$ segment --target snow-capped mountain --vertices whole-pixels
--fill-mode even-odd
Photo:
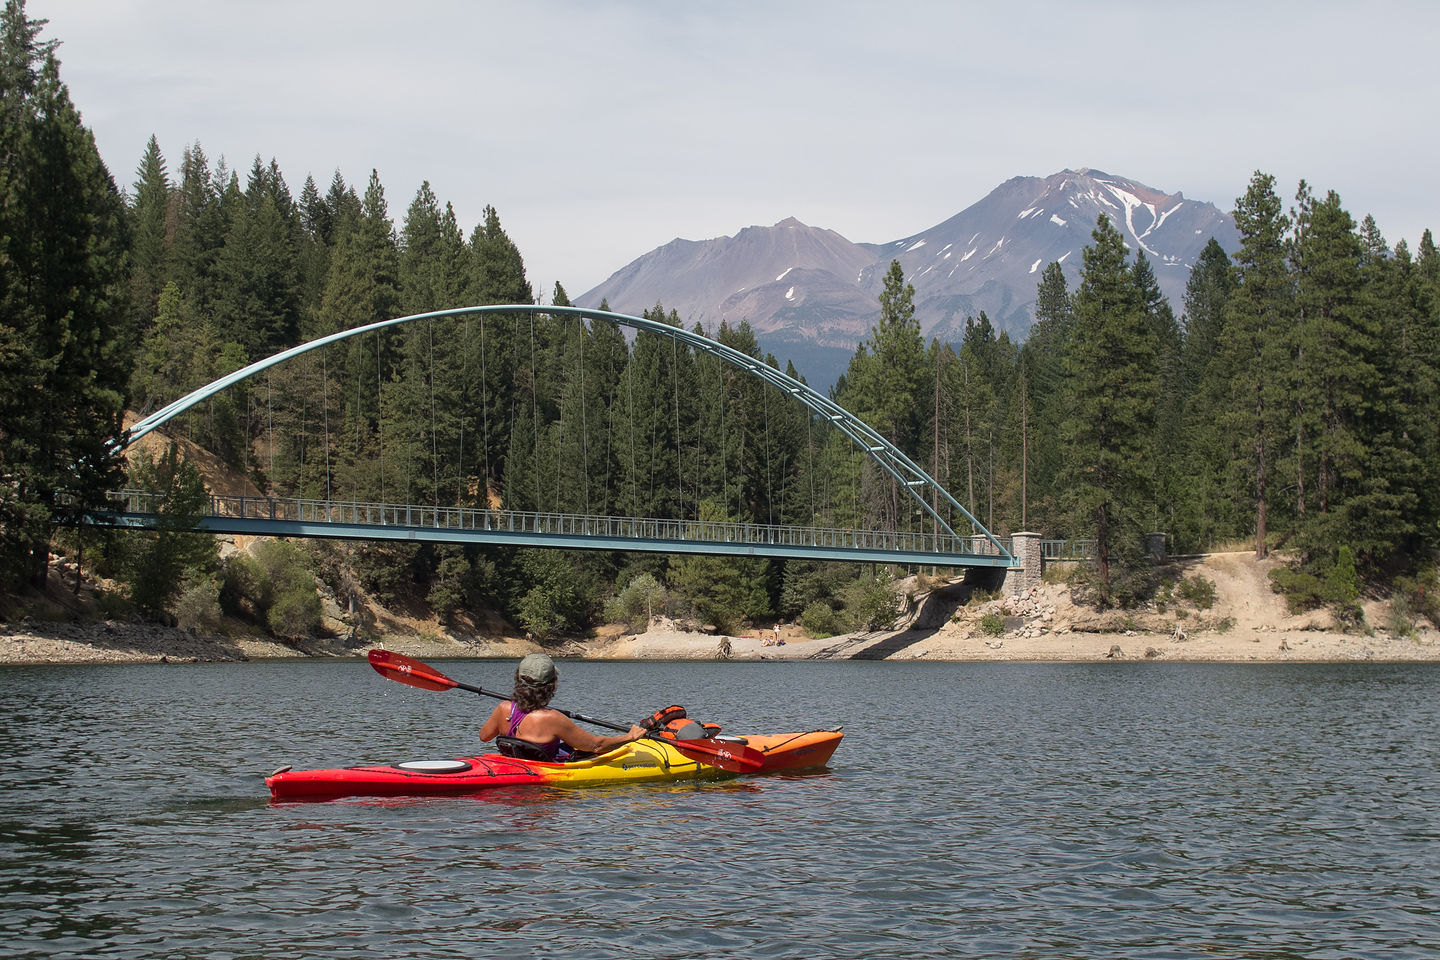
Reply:
[[[1212,204],[1186,200],[1181,193],[1167,194],[1131,180],[1088,169],[1062,172],[1046,178],[1018,177],[1003,183],[982,200],[934,228],[882,246],[879,259],[860,279],[866,290],[877,294],[890,261],[897,260],[916,290],[916,312],[928,337],[957,338],[963,334],[966,318],[985,310],[996,326],[1022,338],[1029,330],[1038,280],[1047,263],[1061,262],[1072,291],[1078,281],[1083,248],[1093,243],[1092,234],[1101,213],[1122,233],[1131,252],[1143,251],[1172,307],[1179,313],[1191,268],[1212,235],[1229,251],[1239,247],[1232,219]]]
[[[734,236],[697,242],[678,239],[634,261],[576,300],[583,306],[598,306],[603,299],[618,312],[637,313],[658,303],[706,329],[747,319],[765,349],[793,362],[814,384],[829,385],[878,317],[878,296],[891,260],[897,260],[915,289],[916,314],[926,336],[959,341],[967,318],[985,311],[996,327],[1021,340],[1030,328],[1038,280],[1047,263],[1060,261],[1073,291],[1078,279],[1082,256],[1102,212],[1121,232],[1132,251],[1143,251],[1177,314],[1183,309],[1183,292],[1192,266],[1212,235],[1230,252],[1239,246],[1232,219],[1210,203],[1193,201],[1100,171],[1083,169],[1042,177],[1013,177],[969,208],[927,230],[884,244],[855,244],[831,230],[810,227],[791,217],[770,227],[747,227]]]

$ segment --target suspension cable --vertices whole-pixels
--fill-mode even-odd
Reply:
[[[675,426],[674,439],[677,458],[677,488],[675,502],[677,510],[684,501],[684,472],[678,382],[678,341],[672,338],[672,384],[674,399]]]
[[[536,354],[534,324],[535,314],[529,313],[530,339],[529,391],[531,396],[532,418],[532,440],[531,461],[529,471],[533,488],[532,492],[534,506],[538,510],[542,502],[541,493],[540,448],[538,410],[538,375],[536,367]]]
[[[469,403],[462,406],[458,424],[459,429],[457,473],[457,491],[456,506],[462,506],[465,487],[465,467],[464,452],[465,426],[469,418]],[[470,379],[468,373],[469,354],[468,349],[471,342],[471,316],[466,314],[462,347],[462,394],[468,398],[470,391]]]
[[[725,404],[727,386],[724,379],[725,373],[722,363],[715,363],[718,387],[717,393],[720,434],[721,485],[720,502],[722,510],[728,515],[728,447],[726,427]]]
[[[384,461],[385,449],[383,433],[383,386],[381,368],[381,349],[380,332],[377,328],[375,332],[375,354],[377,378],[377,436],[379,443],[379,464],[380,498],[381,505],[386,502],[385,491],[385,468]]]
[[[609,347],[606,363],[606,414],[607,428],[604,455],[604,495],[603,512],[608,513],[612,511],[615,500],[613,494],[613,472],[615,456],[615,444],[614,431],[617,401],[613,386],[615,382],[615,339],[608,337]],[[623,334],[620,341],[624,345]]]
[[[481,399],[482,415],[482,429],[483,471],[480,481],[479,493],[483,499],[483,505],[487,511],[491,505],[489,484],[490,478],[489,453],[488,446],[489,437],[488,422],[488,391],[485,336],[485,319],[483,314],[480,319],[480,347],[482,395]]]
[[[322,403],[324,416],[325,450],[325,476],[326,498],[327,504],[331,499],[330,438],[328,420],[328,347],[321,350],[322,368]]]
[[[813,428],[814,413],[807,408],[806,413],[807,437],[807,475],[810,497],[811,521],[812,528],[816,523],[815,484]]]
[[[635,437],[635,426],[636,414],[633,387],[635,359],[638,352],[639,338],[637,334],[636,348],[630,355],[626,369],[627,388],[629,399],[629,424],[631,464],[630,475],[630,483],[632,495],[632,516],[639,516],[639,485],[637,473],[637,463]]]
[[[305,461],[308,421],[308,391],[302,390],[300,422],[298,434],[299,438],[299,468],[295,485],[296,490],[303,495],[303,485],[305,477]],[[313,358],[307,358],[306,366],[313,368]]]
[[[771,436],[768,397],[770,392],[762,382],[761,389],[765,423],[765,476],[769,522],[772,526],[775,522],[774,509],[774,496],[772,484],[772,478],[773,456],[771,446]]]
[[[853,485],[854,509],[853,527],[860,530],[860,508],[862,476],[860,459],[858,455],[853,454],[849,457],[854,465],[854,481]]]
[[[553,343],[557,356],[561,361],[559,392],[554,434],[555,438],[554,457],[555,468],[552,474],[553,486],[550,502],[552,511],[562,513],[561,502],[562,474],[564,470],[563,441],[566,422],[565,413],[569,397],[571,382],[568,352],[563,344],[564,331],[560,329]]]
[[[577,316],[578,336],[580,344],[579,356],[580,372],[580,401],[581,419],[582,475],[586,515],[592,513],[589,484],[590,464],[588,453],[588,426],[586,413],[585,378],[585,348],[586,330],[583,317]]]
[[[439,504],[438,449],[436,414],[435,365],[433,342],[433,317],[428,322],[431,408],[432,418],[432,495],[433,503],[437,508]]]
[[[365,378],[361,369],[355,369],[354,374],[356,389],[356,398],[354,412],[356,429],[354,455],[351,467],[352,493],[352,502],[358,502],[358,481],[359,473],[358,466],[361,461],[361,434],[363,417],[362,410],[362,389]],[[363,344],[358,340],[353,351],[355,355],[357,368],[363,367]]]

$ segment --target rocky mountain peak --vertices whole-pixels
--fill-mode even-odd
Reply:
[[[828,385],[878,318],[878,296],[891,260],[897,260],[915,289],[916,314],[926,336],[959,341],[967,319],[984,311],[997,328],[1020,340],[1029,332],[1039,276],[1046,264],[1059,261],[1073,289],[1078,280],[1082,253],[1101,214],[1107,215],[1132,251],[1144,251],[1162,290],[1178,313],[1191,268],[1212,235],[1229,251],[1239,248],[1233,221],[1216,207],[1085,166],[1044,177],[1013,177],[963,211],[919,233],[883,244],[856,243],[831,230],[806,225],[792,215],[771,226],[749,226],[732,236],[702,241],[676,240],[638,258],[575,302],[594,307],[604,299],[619,312],[637,313],[657,303],[708,330],[748,320],[764,348],[794,363],[813,383]]]

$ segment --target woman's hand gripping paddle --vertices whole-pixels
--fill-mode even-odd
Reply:
[[[398,653],[373,648],[367,655],[371,666],[379,673],[389,679],[422,689],[437,691],[459,688],[500,700],[509,700],[508,696],[454,680],[424,662]],[[664,740],[684,755],[696,761],[731,772],[745,773],[759,771],[765,763],[765,754],[749,746],[726,741],[694,740],[680,741],[655,737],[651,738]],[[621,732],[629,731],[629,727],[553,707],[561,714],[574,720]]]

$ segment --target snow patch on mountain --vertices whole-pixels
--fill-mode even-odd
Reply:
[[[770,227],[746,227],[733,236],[702,241],[676,240],[637,259],[576,300],[581,306],[597,306],[604,298],[616,311],[638,313],[658,303],[677,312],[685,322],[713,332],[721,323],[748,322],[765,348],[803,368],[804,357],[815,350],[851,354],[878,317],[878,300],[891,261],[896,259],[914,288],[916,316],[925,335],[954,340],[962,336],[966,319],[985,311],[997,328],[1020,340],[1029,331],[1038,275],[1050,263],[1060,264],[1071,290],[1078,284],[1082,249],[1092,244],[1097,217],[1106,214],[1129,248],[1141,250],[1166,269],[1156,271],[1161,290],[1178,312],[1190,270],[1212,235],[1229,252],[1239,248],[1232,220],[1212,204],[1188,200],[1123,177],[1083,168],[1043,177],[1013,177],[967,208],[926,230],[885,242],[855,243],[833,232],[788,218]]]

